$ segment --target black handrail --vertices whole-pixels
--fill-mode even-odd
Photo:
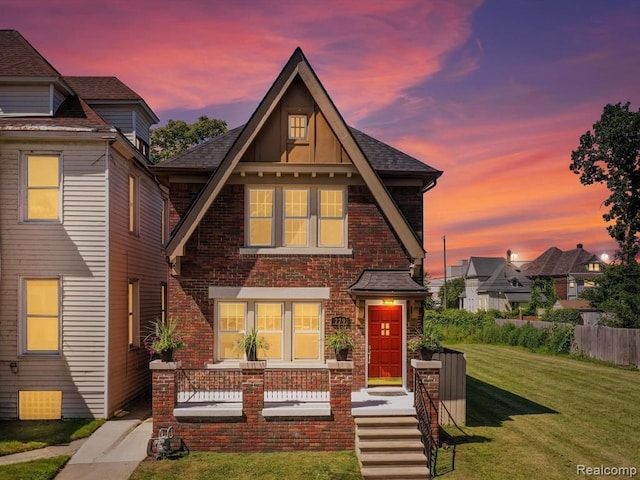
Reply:
[[[420,431],[425,455],[427,459],[427,467],[430,471],[431,479],[436,476],[437,455],[439,446],[432,429],[432,411],[436,421],[434,425],[438,425],[438,410],[420,376],[416,371],[414,378],[414,401],[418,423],[418,427]],[[424,399],[427,398],[430,404],[428,407]]]

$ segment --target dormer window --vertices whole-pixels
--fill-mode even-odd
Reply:
[[[588,270],[591,271],[600,271],[600,264],[596,262],[593,262],[588,264]]]
[[[144,158],[149,158],[149,144],[140,138],[141,137],[136,137],[136,148],[146,157]]]
[[[302,140],[307,139],[307,115],[288,115],[288,138],[291,140]]]

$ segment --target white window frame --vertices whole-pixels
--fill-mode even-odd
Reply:
[[[62,336],[62,277],[58,276],[20,276],[19,281],[20,315],[20,349],[18,354],[22,356],[58,356],[61,354]],[[55,280],[58,284],[58,345],[57,350],[28,350],[27,306],[27,282],[32,280]]]
[[[240,253],[278,253],[307,254],[311,253],[326,254],[350,254],[351,250],[347,249],[348,241],[348,190],[346,186],[321,185],[317,186],[298,186],[290,184],[284,185],[268,185],[252,184],[245,186],[245,246]],[[308,190],[308,218],[307,246],[286,246],[285,241],[285,203],[285,190]],[[342,191],[343,208],[342,223],[343,228],[341,245],[329,246],[320,246],[320,194],[321,190],[338,190]],[[272,241],[270,245],[251,245],[250,240],[250,196],[252,190],[273,190],[272,219]]]
[[[20,222],[29,223],[63,223],[63,157],[61,152],[41,151],[28,151],[21,154],[21,195]],[[28,157],[58,157],[58,213],[57,218],[53,219],[36,218],[32,219],[28,218],[28,194],[29,190],[28,183]]]
[[[140,210],[140,180],[138,176],[130,172],[128,176],[127,190],[128,194],[127,198],[128,206],[128,214],[127,219],[128,223],[127,227],[130,234],[135,236],[139,236]],[[131,190],[133,185],[133,193]]]
[[[292,364],[296,365],[307,364],[317,364],[324,363],[324,319],[325,313],[323,301],[317,300],[295,299],[253,299],[249,300],[229,299],[217,299],[215,303],[215,355],[216,361],[224,363],[237,362],[237,359],[223,359],[220,355],[221,348],[220,341],[220,306],[227,303],[244,304],[245,308],[245,329],[239,332],[243,334],[255,328],[260,333],[257,327],[257,304],[282,304],[282,352],[281,359],[269,359],[268,363],[279,364]],[[293,304],[311,304],[318,305],[319,314],[318,347],[318,356],[314,359],[294,359],[295,345],[293,314]]]

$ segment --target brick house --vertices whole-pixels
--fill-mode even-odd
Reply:
[[[169,190],[171,236],[166,248],[170,268],[168,312],[179,321],[187,347],[176,352],[183,369],[205,369],[231,373],[243,363],[243,353],[234,347],[241,334],[254,328],[271,344],[269,350],[258,352],[266,361],[265,383],[276,370],[288,372],[290,380],[280,377],[277,382],[308,383],[307,391],[325,379],[303,376],[326,368],[334,357],[324,338],[338,328],[348,329],[357,343],[350,355],[348,376],[332,371],[325,390],[332,390],[331,410],[334,414],[343,407],[334,403],[334,388],[341,388],[344,393],[379,385],[408,387],[411,367],[405,341],[413,329],[420,328],[422,303],[427,294],[423,284],[423,194],[435,185],[441,172],[347,125],[333,103],[300,49],[296,49],[247,123],[156,166],[153,171]],[[335,429],[324,439],[308,432],[323,432],[324,424],[307,424],[303,431],[308,438],[295,440],[293,423],[282,427],[293,440],[284,448],[301,448],[301,443],[322,448],[353,446],[353,426],[343,426],[346,440],[335,437]],[[229,436],[199,422],[181,430],[196,444],[202,435],[222,435],[228,443]],[[158,373],[157,388],[174,388],[171,374]],[[177,414],[167,409],[159,421],[174,422]],[[267,444],[234,445],[244,449],[269,449]],[[255,442],[260,442],[259,427],[253,426]]]
[[[0,294],[0,417],[26,419],[87,417],[108,418],[151,386],[147,352],[140,346],[147,323],[160,316],[167,278],[161,223],[164,191],[149,169],[148,151],[149,127],[159,120],[143,99],[115,77],[68,77],[62,75],[16,30],[0,30],[0,219],[1,257]]]

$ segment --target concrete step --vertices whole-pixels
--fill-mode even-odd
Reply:
[[[430,478],[430,474],[429,469],[425,466],[410,466],[406,467],[394,466],[392,467],[370,467],[362,468],[361,471],[364,480],[404,480],[424,480]]]
[[[401,453],[397,451],[393,451],[391,452],[380,452],[362,453],[358,456],[363,467],[384,466],[396,466],[400,465],[405,466],[426,466],[426,458],[422,451],[417,453]]]
[[[399,427],[397,428],[391,427],[385,428],[375,428],[357,429],[356,436],[362,440],[383,439],[391,440],[404,439],[416,439],[419,441],[421,437],[420,431],[416,428],[409,428]]]
[[[385,452],[396,451],[410,453],[423,452],[424,447],[420,439],[378,440],[365,440],[357,439],[357,447],[361,453],[370,452]]]
[[[403,416],[397,416],[393,417],[359,417],[355,418],[356,428],[387,428],[391,426],[400,426],[413,427],[417,428],[418,422],[415,417]]]

